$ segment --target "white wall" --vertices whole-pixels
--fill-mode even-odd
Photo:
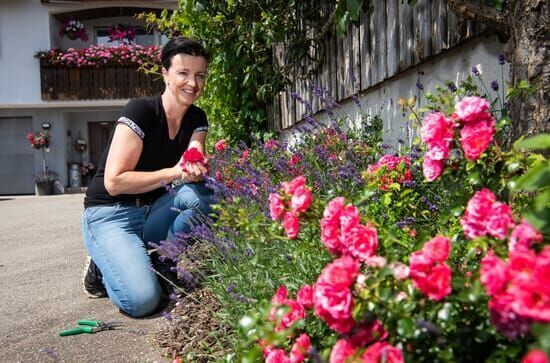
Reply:
[[[483,36],[471,40],[461,46],[455,48],[403,73],[391,78],[360,95],[363,112],[370,115],[380,115],[384,121],[385,132],[384,140],[392,145],[398,145],[397,141],[400,137],[409,145],[418,133],[413,124],[403,115],[397,102],[400,97],[408,98],[415,96],[425,104],[425,99],[422,92],[416,86],[417,81],[422,83],[425,91],[433,91],[436,85],[444,85],[446,80],[451,80],[458,83],[470,74],[472,66],[481,64],[483,79],[488,89],[490,80],[497,80],[500,86],[499,95],[502,95],[502,71],[504,72],[505,82],[508,81],[509,69],[508,65],[500,66],[497,59],[498,54],[502,53],[503,44],[499,42],[496,36],[487,37]],[[351,119],[355,120],[359,119],[358,108],[352,98],[340,103],[344,106],[337,111],[337,115],[350,115]],[[283,131],[282,138],[287,139],[297,132],[293,129]],[[316,117],[323,121],[328,121],[327,114],[321,114]],[[491,97],[496,97],[496,93],[489,89]]]

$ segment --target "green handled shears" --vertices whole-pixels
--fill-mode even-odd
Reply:
[[[117,322],[104,322],[93,320],[78,320],[77,323],[79,327],[62,331],[58,334],[61,336],[67,336],[80,334],[85,333],[90,334],[106,330],[112,330],[121,325],[121,323]]]

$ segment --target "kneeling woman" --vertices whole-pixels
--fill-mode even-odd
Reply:
[[[208,56],[206,51],[200,43],[186,38],[177,38],[169,41],[161,51],[162,71],[166,86],[164,92],[157,96],[132,100],[124,108],[118,120],[97,172],[87,189],[82,225],[84,243],[92,259],[85,281],[85,288],[92,295],[99,297],[107,293],[114,304],[130,316],[138,317],[152,314],[160,303],[161,289],[147,251],[147,241],[157,242],[171,237],[178,232],[188,232],[192,223],[202,214],[209,214],[212,200],[212,191],[205,186],[204,178],[207,170],[202,163],[187,163],[183,171],[179,160],[186,149],[195,148],[203,152],[208,125],[205,113],[193,104],[204,90]],[[175,181],[184,181],[175,189],[176,193],[167,193],[164,186]]]

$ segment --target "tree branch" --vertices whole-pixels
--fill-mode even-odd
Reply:
[[[462,0],[447,0],[448,5],[457,16],[464,19],[482,22],[490,25],[496,28],[498,32],[508,37],[509,35],[508,23],[506,19],[506,13],[497,11],[495,8],[484,4],[480,1]]]

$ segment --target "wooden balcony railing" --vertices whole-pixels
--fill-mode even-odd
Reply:
[[[164,90],[164,84],[160,76],[146,74],[138,70],[138,66],[115,66],[95,68],[72,68],[61,66],[53,66],[41,61],[40,67],[41,83],[41,94],[42,100],[81,100],[114,99],[123,99],[154,95]]]

